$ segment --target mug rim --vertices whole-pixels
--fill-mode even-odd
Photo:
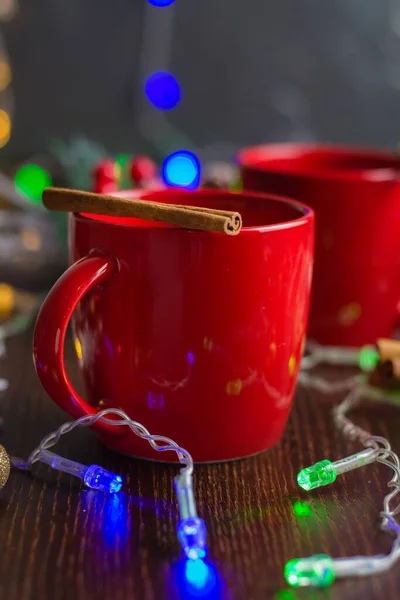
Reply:
[[[299,213],[299,217],[266,225],[256,225],[242,226],[240,233],[265,232],[289,229],[295,227],[301,226],[314,221],[315,217],[314,210],[305,204],[296,200],[286,197],[273,194],[259,192],[255,192],[246,189],[239,192],[233,192],[227,189],[217,189],[201,188],[191,191],[171,187],[169,188],[160,188],[149,190],[138,189],[120,190],[116,192],[110,193],[110,196],[134,198],[146,195],[148,199],[152,196],[154,201],[157,201],[157,197],[165,197],[171,195],[175,196],[181,194],[205,194],[213,196],[217,196],[226,195],[234,197],[240,196],[244,197],[276,202],[289,206]],[[72,213],[73,218],[79,221],[91,222],[109,226],[135,229],[135,225],[130,223],[116,222],[102,218],[95,214],[81,213]],[[162,229],[166,230],[188,232],[191,234],[204,234],[204,231],[188,229],[187,230],[172,226],[160,227],[149,224],[140,226],[140,230]],[[206,232],[212,234],[215,232]]]
[[[335,168],[323,170],[314,169],[293,171],[289,168],[275,169],[272,161],[301,158],[308,153],[312,152],[321,156],[330,155],[334,157],[351,158],[356,157],[374,159],[378,162],[384,160],[398,161],[399,170],[400,174],[400,156],[378,148],[367,146],[327,143],[280,142],[268,144],[257,144],[241,148],[236,156],[237,163],[242,167],[253,171],[278,173],[287,176],[294,176],[305,179],[315,178],[313,179],[343,180],[377,182],[398,181],[400,178],[397,174],[395,167],[385,166],[380,166],[350,170]]]

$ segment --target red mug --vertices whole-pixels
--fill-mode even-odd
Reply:
[[[315,262],[308,333],[310,340],[326,345],[359,347],[365,344],[374,343],[378,337],[390,337],[400,316],[400,159],[393,154],[368,149],[336,146],[289,144],[274,144],[243,149],[239,154],[244,188],[290,197],[305,203],[316,212]]]
[[[313,260],[314,215],[310,209],[294,201],[251,193],[239,194],[216,190],[185,191],[168,189],[160,191],[136,191],[119,193],[126,197],[239,211],[243,219],[243,228],[237,236],[190,230],[128,218],[76,214],[70,215],[69,248],[72,265],[56,283],[44,302],[37,319],[34,335],[34,360],[39,378],[52,400],[75,419],[108,407],[119,407],[153,433],[169,437],[190,451],[195,461],[207,462],[235,459],[255,454],[272,446],[280,439],[289,415],[306,333]],[[175,461],[174,453],[158,453],[127,429],[98,422],[93,426],[104,444],[124,454],[149,459]],[[73,388],[64,366],[64,338],[71,317],[76,350],[85,387],[86,401]]]

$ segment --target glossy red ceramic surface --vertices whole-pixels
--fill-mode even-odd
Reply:
[[[45,301],[38,317],[34,337],[34,359],[41,382],[53,400],[75,418],[103,407],[120,407],[154,433],[168,436],[190,451],[196,461],[217,461],[252,455],[272,446],[279,440],[289,416],[306,331],[312,273],[314,217],[312,211],[297,203],[250,193],[245,195],[219,191],[184,192],[171,190],[155,192],[126,192],[132,197],[142,197],[162,202],[192,204],[241,211],[244,227],[238,236],[186,230],[132,219],[72,215],[70,221],[70,257],[73,264],[55,285]],[[174,453],[159,454],[127,430],[97,423],[95,427],[104,443],[121,453],[158,460],[177,460]],[[64,337],[72,312],[75,346],[86,390],[86,402],[73,390],[63,364]]]
[[[358,148],[314,146],[291,144],[277,144],[244,149],[239,154],[245,188],[295,198],[314,209],[316,216],[315,264],[308,334],[310,338],[322,344],[357,346],[374,342],[380,336],[391,336],[399,318],[400,298],[400,159],[393,154]]]

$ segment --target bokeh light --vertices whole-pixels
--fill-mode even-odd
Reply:
[[[3,110],[0,110],[0,148],[4,146],[9,140],[11,132],[11,121],[8,113]]]
[[[10,20],[15,14],[17,12],[18,6],[17,0],[1,0],[0,3],[0,19],[6,21]]]
[[[145,93],[150,103],[156,108],[160,110],[170,110],[177,106],[181,99],[182,94],[180,86],[176,78],[168,72],[156,72],[149,76],[145,84]]]
[[[201,169],[200,162],[197,156],[191,152],[186,150],[180,150],[168,156],[164,161],[162,169],[162,175],[164,181],[168,186],[186,188],[184,189],[192,190],[198,187],[200,180]]]
[[[148,0],[151,5],[158,7],[165,7],[170,5],[176,0]]]
[[[4,56],[5,55],[0,55],[0,92],[4,91],[9,85],[12,77],[11,70],[10,66],[7,60]]]
[[[13,310],[15,306],[15,293],[14,289],[9,285],[5,283],[0,283],[0,316],[2,319],[9,316]]]
[[[15,189],[33,202],[40,202],[42,198],[43,190],[53,184],[52,179],[49,173],[43,168],[35,164],[25,164],[16,171],[14,178]]]
[[[115,160],[115,164],[119,171],[119,184],[120,188],[125,189],[130,188],[130,166],[132,159],[132,155],[128,153],[124,153],[117,156]]]
[[[42,241],[39,232],[35,229],[24,229],[21,233],[21,242],[24,248],[32,252],[39,251],[42,245]]]

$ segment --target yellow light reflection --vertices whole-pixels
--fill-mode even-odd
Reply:
[[[352,325],[360,318],[362,310],[360,304],[356,302],[352,302],[347,305],[341,308],[338,314],[338,320],[339,324],[345,327],[348,327]]]
[[[10,66],[6,59],[2,57],[0,57],[0,92],[4,91],[9,85],[12,77],[11,72]]]
[[[293,376],[296,366],[296,357],[293,355],[291,355],[289,359],[288,366],[288,371],[290,376]]]
[[[82,346],[80,340],[76,337],[74,341],[75,349],[78,359],[81,360],[83,355],[82,352]]]
[[[238,395],[241,393],[242,387],[242,379],[238,379],[233,381],[228,381],[226,385],[226,391],[227,395]]]

